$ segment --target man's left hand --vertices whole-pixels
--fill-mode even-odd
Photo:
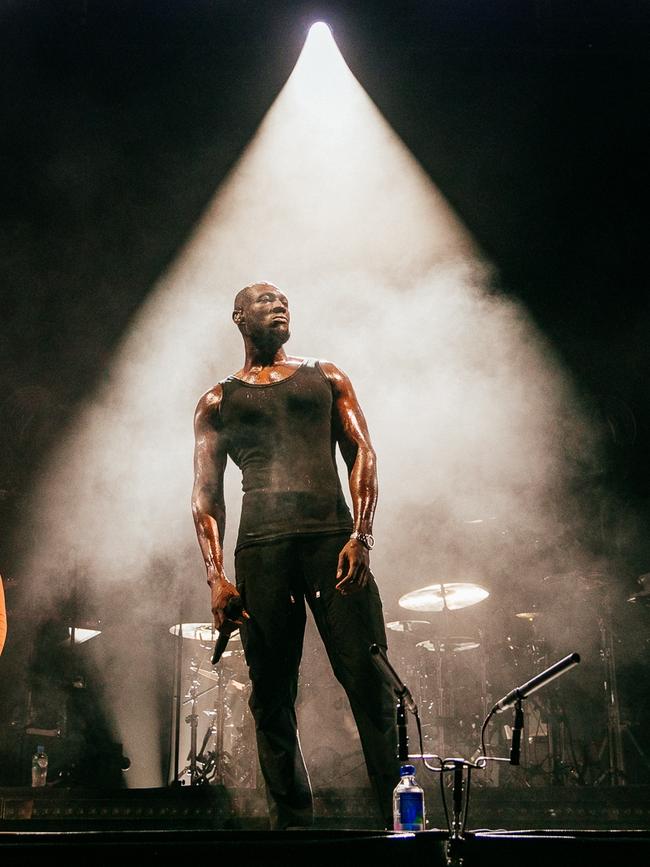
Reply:
[[[358,592],[367,586],[370,577],[369,562],[369,551],[363,544],[356,539],[350,539],[344,546],[339,555],[336,578],[338,582],[335,587],[345,596]]]

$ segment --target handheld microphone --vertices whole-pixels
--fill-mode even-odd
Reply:
[[[228,632],[225,626],[222,626],[217,637],[212,658],[212,665],[216,665],[222,656],[227,646],[230,636],[238,627],[231,628]],[[224,610],[225,617],[229,620],[237,620],[241,619],[243,612],[243,602],[241,596],[229,598]]]
[[[490,713],[499,713],[513,705],[518,701],[524,699],[554,679],[560,676],[580,662],[580,655],[575,652],[570,654],[532,678],[521,686],[512,690],[497,702]]]

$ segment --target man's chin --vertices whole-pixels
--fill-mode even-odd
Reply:
[[[268,351],[274,351],[281,347],[289,340],[290,336],[289,328],[282,323],[280,326],[265,331],[258,336],[259,345]]]
[[[271,337],[284,343],[290,338],[290,332],[288,323],[280,322],[275,322],[267,333]]]

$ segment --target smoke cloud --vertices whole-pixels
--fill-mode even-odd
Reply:
[[[379,460],[380,494],[373,565],[389,619],[415,616],[397,606],[401,594],[439,581],[474,581],[488,588],[491,598],[444,628],[482,631],[497,610],[510,629],[515,613],[539,605],[546,575],[598,568],[577,492],[577,480],[597,477],[602,457],[600,435],[554,353],[520,305],[499,292],[498,278],[431,181],[383,119],[340,59],[334,58],[337,71],[325,92],[301,75],[301,62],[174,265],[156,285],[123,340],[103,384],[50,457],[32,504],[32,528],[39,540],[26,570],[43,578],[43,599],[62,593],[68,571],[84,572],[86,589],[100,599],[107,621],[136,616],[141,622],[171,625],[181,620],[209,620],[209,602],[189,507],[192,480],[193,412],[200,394],[241,365],[240,336],[229,318],[235,292],[255,280],[271,280],[288,295],[293,314],[289,353],[331,359],[350,375],[366,415]],[[132,690],[113,689],[118,722],[139,785],[156,783],[149,756],[139,758],[143,727],[156,727],[158,715],[149,673],[134,703]],[[239,507],[239,478],[235,467],[227,472],[226,569],[230,574]],[[111,658],[111,679],[117,684],[133,677],[132,647]],[[407,651],[390,636],[399,663],[414,673],[428,664],[410,643]],[[317,755],[313,735],[302,731],[306,753]],[[558,650],[571,650],[560,630],[553,638]],[[310,677],[323,681],[331,676],[323,671]]]

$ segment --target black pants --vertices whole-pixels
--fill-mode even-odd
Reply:
[[[252,687],[250,706],[255,720],[259,758],[267,789],[272,828],[312,823],[312,791],[298,740],[295,706],[306,616],[305,599],[311,608],[335,675],[345,689],[358,729],[369,776],[378,800],[384,825],[391,827],[391,792],[399,777],[396,749],[394,697],[371,661],[369,646],[375,642],[385,648],[386,640],[381,602],[374,579],[360,592],[344,598],[335,588],[338,556],[349,536],[337,534],[288,539],[241,549],[236,556],[236,582],[250,616],[241,631]]]

